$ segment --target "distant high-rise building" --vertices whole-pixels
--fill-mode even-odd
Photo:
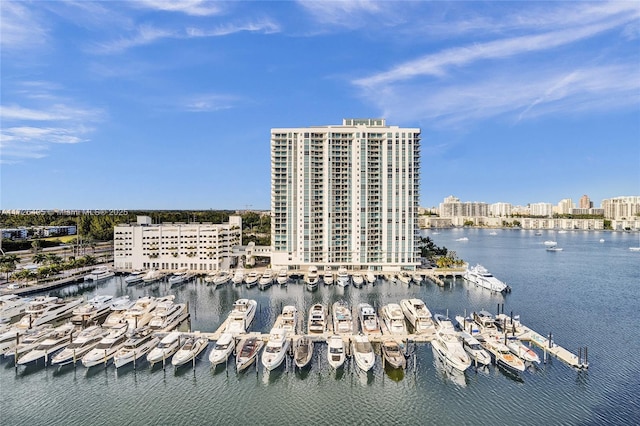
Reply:
[[[589,209],[593,207],[593,203],[587,195],[584,195],[580,198],[579,203],[579,208],[582,209]]]
[[[553,207],[551,203],[544,203],[531,203],[529,207],[530,207],[530,213],[532,216],[549,217],[553,216]]]
[[[453,196],[450,196],[445,198],[443,203],[440,203],[439,209],[440,217],[475,217],[488,216],[489,208],[487,203],[481,202],[462,202],[457,198]]]
[[[272,265],[297,269],[311,265],[336,267],[340,265],[391,269],[419,265],[417,248],[420,169],[420,129],[387,126],[384,119],[344,119],[342,125],[317,126],[300,128],[275,128],[271,130],[271,157]]]
[[[604,215],[606,219],[620,220],[623,219],[629,220],[637,216],[640,211],[640,196],[621,196],[603,200],[602,207],[604,210]]]
[[[570,214],[572,209],[575,207],[573,202],[572,199],[562,199],[558,204],[555,213],[562,214]]]
[[[513,206],[509,203],[500,202],[489,205],[489,212],[492,216],[497,217],[506,217],[511,215]]]

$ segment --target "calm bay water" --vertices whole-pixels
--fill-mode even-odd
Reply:
[[[555,358],[515,378],[495,368],[452,376],[443,369],[427,344],[415,344],[415,355],[410,358],[406,373],[384,372],[379,357],[372,373],[358,373],[350,362],[338,373],[328,370],[325,345],[317,345],[311,369],[303,372],[282,369],[267,374],[254,368],[237,375],[232,364],[212,370],[207,359],[210,347],[193,369],[131,368],[116,372],[112,366],[85,371],[84,367],[17,369],[5,361],[0,362],[0,417],[2,425],[16,425],[277,424],[574,424],[578,425],[638,424],[640,380],[638,317],[640,294],[640,253],[627,250],[631,246],[640,246],[638,234],[595,232],[544,233],[536,237],[532,231],[500,230],[493,236],[487,230],[457,229],[426,232],[438,245],[447,247],[472,264],[480,263],[512,287],[513,292],[505,297],[469,286],[463,280],[449,281],[443,289],[431,283],[411,287],[383,282],[360,289],[322,286],[312,294],[293,282],[284,288],[274,286],[266,291],[228,285],[218,290],[195,281],[174,290],[164,283],[156,287],[127,287],[120,276],[85,292],[72,287],[59,291],[64,296],[106,294],[137,296],[175,294],[177,302],[190,302],[192,330],[213,331],[224,321],[235,299],[246,297],[256,299],[260,308],[251,330],[268,332],[283,304],[293,304],[306,314],[311,304],[347,299],[351,305],[366,301],[377,307],[409,297],[422,297],[433,313],[457,314],[483,308],[495,313],[499,303],[505,303],[504,311],[519,314],[523,323],[546,336],[551,331],[556,342],[576,353],[580,347],[588,347],[590,370],[577,372]],[[563,252],[546,252],[542,241],[555,238]],[[465,235],[467,242],[455,241]]]

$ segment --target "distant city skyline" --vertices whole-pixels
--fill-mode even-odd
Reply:
[[[597,208],[605,198],[640,195],[640,4],[636,2],[311,2],[155,2],[142,0],[126,2],[1,1],[0,65],[2,90],[0,100],[0,209],[126,209],[130,210],[193,209],[270,209],[270,132],[272,128],[305,127],[334,124],[345,118],[382,118],[400,127],[418,127],[422,132],[420,207],[434,207],[451,194],[463,200],[523,205],[571,198],[575,204],[586,193]]]

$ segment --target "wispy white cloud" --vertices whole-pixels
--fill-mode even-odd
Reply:
[[[222,94],[200,94],[187,99],[182,103],[185,110],[192,112],[210,112],[233,108],[237,105],[240,100],[237,96]]]
[[[269,20],[262,20],[260,21],[237,24],[230,23],[212,28],[205,29],[194,27],[190,27],[186,29],[186,35],[189,37],[212,37],[223,36],[241,32],[257,32],[265,34],[277,33],[281,30],[278,24]]]
[[[22,2],[2,1],[0,4],[0,47],[4,50],[15,51],[20,51],[37,46],[42,45],[46,42],[48,36],[47,29],[41,18],[36,15],[33,11]]]
[[[193,16],[208,16],[217,15],[224,11],[223,3],[207,0],[137,0],[131,4],[137,7],[167,12],[178,12]]]
[[[350,28],[357,28],[364,24],[364,18],[374,16],[390,10],[387,6],[393,6],[390,1],[386,3],[377,1],[367,0],[317,1],[311,1],[299,0],[298,4],[310,14],[319,22],[323,24],[328,24]]]

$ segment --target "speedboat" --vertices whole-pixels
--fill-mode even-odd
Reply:
[[[336,335],[332,335],[328,340],[328,348],[327,353],[329,365],[335,369],[340,368],[344,363],[346,358],[345,351],[345,346],[342,337]]]
[[[34,348],[26,353],[22,350],[23,355],[18,357],[17,362],[18,365],[24,365],[35,364],[44,359],[44,364],[46,365],[51,357],[70,343],[77,332],[74,325],[71,323],[67,323],[56,328],[43,340]]]
[[[356,335],[352,340],[352,353],[357,366],[362,370],[366,372],[370,370],[375,363],[375,355],[371,343],[366,335]]]
[[[283,307],[281,318],[280,328],[284,329],[287,335],[294,335],[297,333],[298,323],[298,311],[296,307],[291,305],[288,305]]]
[[[149,327],[154,331],[158,331],[162,332],[169,331],[173,329],[188,317],[186,304],[182,303],[176,304],[171,299],[158,302],[155,308],[152,312],[152,316],[148,324]]]
[[[478,325],[471,316],[466,316],[458,315],[454,317],[456,324],[456,328],[460,331],[464,331],[472,336],[476,336],[480,334],[480,329]]]
[[[253,271],[252,271],[247,275],[245,277],[245,281],[247,288],[251,288],[258,284],[257,283],[259,278],[259,277],[257,272]]]
[[[144,356],[155,347],[159,343],[159,339],[153,334],[151,329],[147,327],[143,327],[135,330],[133,334],[115,354],[114,357],[114,364],[116,368],[119,368],[137,360]]]
[[[64,349],[56,354],[51,360],[52,365],[58,365],[60,366],[75,363],[80,360],[83,356],[96,347],[99,342],[107,335],[109,331],[97,325],[93,325],[84,329],[75,337],[71,343],[67,345]]]
[[[318,270],[316,266],[310,266],[306,275],[304,279],[307,289],[312,291],[317,289],[318,287],[319,281]]]
[[[365,278],[368,284],[374,284],[376,280],[376,276],[372,270],[368,270],[365,276]]]
[[[234,285],[240,285],[244,280],[244,269],[242,268],[237,268],[231,280]]]
[[[352,315],[350,309],[345,301],[338,301],[333,304],[333,330],[335,334],[349,334],[353,333],[353,324]]]
[[[106,279],[111,277],[115,275],[115,272],[111,270],[106,266],[99,266],[93,270],[88,274],[84,276],[84,281],[98,281]]]
[[[147,361],[153,366],[155,363],[167,360],[177,352],[181,345],[181,332],[174,331],[169,333],[160,340],[156,347],[153,348],[146,356]]]
[[[483,341],[484,348],[490,353],[492,358],[497,365],[517,374],[517,373],[525,371],[525,365],[523,360],[522,360],[512,353],[508,347],[497,339],[489,338]]]
[[[163,278],[164,274],[163,274],[159,271],[153,268],[152,268],[144,275],[142,280],[144,284],[150,284],[155,282]]]
[[[128,327],[126,323],[121,323],[118,327],[112,328],[108,335],[102,338],[102,339],[95,347],[82,357],[81,361],[84,366],[88,368],[97,365],[103,364],[105,365],[124,344],[127,340],[126,332]]]
[[[229,271],[227,270],[221,270],[214,278],[212,283],[216,286],[221,286],[228,283],[231,279],[232,277]]]
[[[441,329],[437,331],[435,338],[431,343],[433,348],[445,361],[448,365],[459,371],[465,371],[471,364],[471,360],[459,340],[456,332],[446,329]]]
[[[364,277],[361,272],[354,272],[352,278],[353,283],[354,287],[358,288],[362,288],[362,287],[364,284]]]
[[[278,284],[281,285],[285,285],[288,283],[289,279],[288,275],[287,268],[283,268],[279,270],[279,271],[276,279]]]
[[[0,324],[4,323],[9,322],[14,318],[23,314],[28,304],[32,300],[29,298],[24,298],[17,295],[10,294],[0,296]]]
[[[215,343],[211,352],[209,355],[209,359],[213,366],[225,362],[228,358],[235,348],[235,341],[233,335],[230,333],[222,333],[219,338]]]
[[[325,285],[333,285],[334,281],[334,279],[333,272],[329,269],[325,269],[322,278]]]
[[[303,368],[309,364],[313,356],[314,343],[308,336],[304,336],[299,338],[295,341],[294,348],[294,359],[295,365],[299,368]]]
[[[382,353],[385,362],[393,368],[406,368],[406,359],[399,345],[395,340],[390,339],[388,340],[384,340],[381,345]]]
[[[142,270],[138,270],[136,271],[132,271],[128,276],[124,278],[125,283],[127,283],[127,285],[133,285],[142,282],[144,276],[145,276],[146,272]]]
[[[358,313],[360,325],[361,329],[364,334],[368,334],[372,333],[377,334],[381,333],[378,317],[374,308],[370,304],[366,303],[360,303],[358,306]]]
[[[435,334],[435,325],[430,311],[422,300],[417,298],[413,298],[411,299],[403,299],[399,302],[403,313],[413,328],[416,334]]]
[[[260,338],[254,336],[250,336],[242,339],[238,345],[236,359],[236,369],[238,372],[242,371],[252,364],[256,358],[261,348],[263,347],[264,343]]]
[[[109,314],[111,310],[111,301],[113,300],[113,296],[107,295],[98,295],[88,300],[85,304],[79,306],[75,309],[72,312],[71,322],[76,325],[90,324],[95,322],[99,322]]]
[[[273,273],[271,269],[272,268],[266,268],[262,275],[260,277],[258,281],[258,288],[262,290],[264,290],[268,288],[272,285],[273,281]]]
[[[270,371],[280,366],[285,357],[290,345],[290,341],[287,337],[287,334],[285,330],[280,328],[271,329],[269,338],[265,346],[261,359],[262,363],[267,370]]]
[[[105,320],[102,325],[105,328],[110,328],[119,327],[124,321],[125,315],[129,308],[133,307],[134,302],[129,299],[129,296],[125,296],[115,299],[111,302],[110,312]]]
[[[326,327],[326,320],[325,309],[322,304],[315,304],[310,307],[307,328],[307,332],[310,334],[324,334]]]
[[[82,298],[66,300],[56,297],[36,297],[25,310],[25,314],[18,323],[22,326],[30,327],[37,326],[42,324],[56,322],[62,320],[71,316],[73,310],[83,302]]]
[[[181,348],[177,351],[173,357],[171,362],[174,367],[179,367],[191,361],[195,361],[198,355],[206,349],[210,341],[205,337],[189,337],[186,341]]]
[[[509,286],[495,277],[484,267],[479,264],[473,267],[468,267],[463,276],[468,281],[478,286],[489,290],[493,292],[505,294],[506,293],[510,293],[511,289]]]
[[[234,304],[232,310],[229,315],[228,322],[225,331],[234,335],[239,334],[246,333],[254,318],[257,306],[257,302],[255,300],[245,299],[238,299]]]
[[[493,315],[486,311],[482,310],[483,311],[475,312],[473,314],[473,318],[476,323],[479,327],[481,333],[487,333],[491,334],[497,332],[497,327]]]
[[[510,351],[521,359],[526,362],[533,363],[540,363],[540,359],[537,353],[529,347],[528,347],[518,339],[514,337],[515,338],[508,338],[506,345]]]
[[[146,296],[138,299],[134,302],[133,306],[126,311],[124,317],[124,321],[128,323],[129,327],[129,332],[132,332],[136,329],[148,325],[153,316],[152,312],[155,308],[158,302],[158,300],[152,297]],[[167,297],[176,297],[172,295]]]
[[[404,315],[401,308],[399,304],[393,303],[385,305],[382,309],[382,314],[381,316],[388,330],[391,334],[398,335],[403,335],[407,333]]]
[[[466,332],[461,332],[460,337],[462,342],[463,348],[469,356],[472,362],[477,364],[484,365],[489,365],[491,362],[491,358],[488,352],[484,349],[480,343],[475,337],[470,334]]]
[[[52,329],[51,324],[44,324],[31,328],[14,326],[0,335],[0,354],[5,354],[10,351],[14,350],[15,346],[27,336],[33,334],[41,333],[44,329],[49,333]]]
[[[345,287],[349,285],[350,278],[348,274],[347,269],[344,267],[340,267],[338,270],[337,279],[336,281],[337,285],[342,286],[340,287]]]

